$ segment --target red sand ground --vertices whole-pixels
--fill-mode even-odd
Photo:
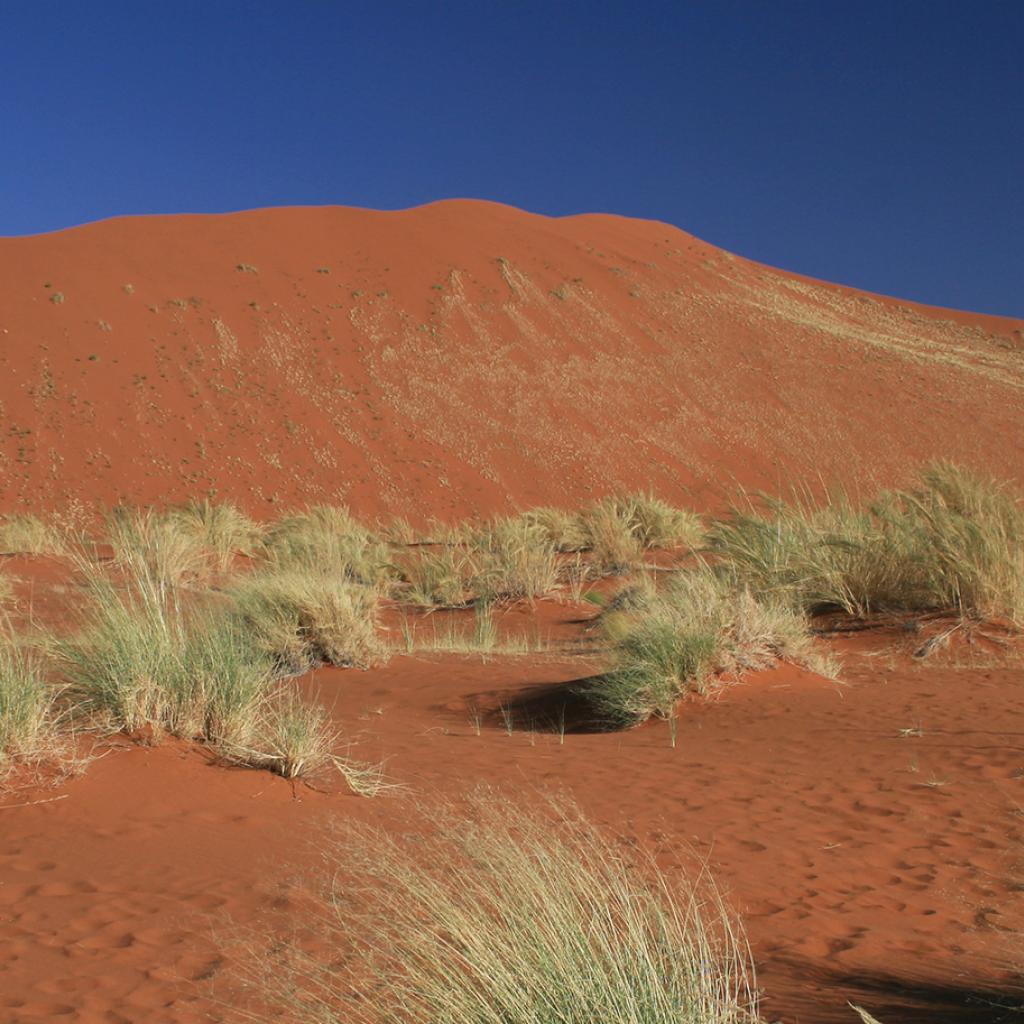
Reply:
[[[58,508],[72,518],[117,500],[166,501],[214,492],[264,516],[305,501],[346,500],[360,513],[446,518],[544,502],[569,506],[618,487],[645,487],[704,508],[720,503],[736,482],[777,490],[793,480],[894,481],[928,458],[947,456],[1019,481],[1024,479],[1024,323],[910,305],[800,278],[733,257],[668,226],[599,215],[552,220],[485,203],[444,203],[394,214],[342,209],[269,210],[221,217],[129,218],[0,245],[0,510]],[[850,653],[843,688],[785,668],[751,678],[714,702],[686,707],[673,750],[664,723],[616,735],[554,735],[469,726],[466,702],[583,675],[586,659],[401,658],[369,674],[323,670],[311,681],[368,758],[387,757],[390,774],[419,794],[456,794],[476,780],[528,795],[539,786],[564,786],[608,828],[670,851],[690,847],[707,855],[751,933],[769,1013],[790,1023],[853,1021],[847,997],[874,1009],[886,1023],[998,1020],[992,1007],[962,1008],[963,991],[1003,986],[1002,962],[1020,947],[1022,669],[1016,664],[959,666],[858,651]],[[140,749],[123,742],[75,781],[0,797],[0,1021],[177,1022],[218,1019],[217,996],[230,997],[230,960],[211,935],[227,920],[254,923],[313,858],[304,841],[335,813],[400,823],[405,803],[293,787],[264,773],[222,769],[182,744]],[[62,574],[46,562],[19,560],[9,570],[29,576],[37,618],[60,618]],[[576,634],[572,609],[543,607],[558,636]],[[893,995],[894,983],[914,983],[916,995]]]
[[[793,480],[890,481],[930,458],[947,456],[1020,480],[1023,462],[1024,322],[917,306],[808,280],[732,256],[665,224],[600,215],[551,219],[488,203],[458,200],[394,213],[337,208],[272,209],[230,215],[122,218],[44,236],[0,240],[0,509],[176,500],[211,491],[269,516],[277,505],[343,499],[359,512],[450,517],[548,501],[570,505],[620,486],[643,487],[706,507],[732,491],[734,480],[774,490]]]
[[[664,722],[620,734],[555,734],[485,724],[478,737],[466,709],[478,702],[490,706],[523,689],[575,679],[589,667],[579,658],[402,657],[371,673],[322,669],[307,681],[310,692],[329,704],[365,758],[387,758],[390,777],[411,787],[411,796],[457,795],[478,780],[524,796],[543,788],[567,789],[608,830],[660,849],[671,862],[686,848],[706,857],[746,922],[758,964],[768,1018],[799,1024],[853,1020],[846,999],[869,1006],[887,1022],[996,1021],[1001,1012],[984,1005],[964,1006],[965,993],[1002,990],[1024,920],[1020,880],[1023,703],[1020,666],[913,662],[904,653],[879,653],[848,645],[844,687],[790,668],[756,674],[711,702],[686,706],[673,749]],[[232,958],[217,938],[274,910],[289,884],[318,860],[313,840],[332,815],[354,815],[394,826],[409,816],[405,797],[353,797],[329,781],[321,793],[259,772],[223,769],[183,744],[134,749],[126,743],[62,786],[7,794],[0,812],[0,919],[5,937],[0,964],[0,1021],[187,1022],[224,1019],[218,999],[233,1001]],[[571,632],[580,613],[561,605],[545,615]],[[902,736],[901,730],[920,726],[923,736]]]

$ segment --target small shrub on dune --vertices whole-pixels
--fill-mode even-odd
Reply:
[[[381,584],[388,574],[390,561],[387,545],[351,516],[347,509],[337,506],[315,506],[303,512],[287,516],[268,527],[266,542],[269,562],[279,570],[330,572],[343,578],[374,586]]]
[[[0,553],[9,554],[51,555],[60,556],[65,552],[66,543],[60,530],[36,516],[25,514],[23,515],[10,515],[0,518]]]
[[[273,660],[279,671],[286,674],[302,672],[323,662],[338,666],[368,667],[383,657],[384,649],[376,634],[377,593],[371,588],[322,572],[290,571],[260,571],[243,579],[231,592],[241,621],[259,646]]]
[[[691,884],[660,871],[651,856],[623,853],[569,804],[547,800],[538,809],[511,802],[488,790],[471,799],[468,816],[433,807],[424,828],[397,836],[353,822],[326,848],[327,888],[309,917],[322,925],[313,952],[271,935],[275,956],[251,976],[264,999],[280,1012],[324,1024],[372,1024],[388,1019],[419,1024],[588,1024],[629,1021],[633,1024],[751,1024],[759,1018],[753,968],[746,941],[711,883]]]
[[[205,499],[193,501],[169,511],[166,517],[181,529],[183,533],[192,538],[208,552],[217,571],[224,574],[231,568],[236,555],[253,557],[260,552],[262,540],[262,527],[245,515],[235,505],[224,503],[214,503]]]
[[[49,756],[58,747],[56,701],[59,691],[46,681],[40,660],[19,648],[10,638],[1,638],[0,643],[0,780],[15,763],[37,762]]]
[[[602,613],[602,625],[613,646],[613,669],[589,682],[586,694],[600,716],[613,726],[634,725],[653,716],[670,717],[679,701],[689,692],[704,693],[719,674],[765,668],[781,659],[808,666],[826,674],[833,674],[832,664],[816,650],[804,615],[778,600],[757,598],[733,580],[702,567],[679,574],[667,590],[652,597],[649,591],[624,608]]]

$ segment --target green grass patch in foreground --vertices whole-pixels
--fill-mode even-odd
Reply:
[[[416,832],[404,827],[399,836],[350,821],[326,848],[327,884],[307,920],[322,923],[318,957],[277,936],[267,937],[275,955],[261,960],[250,979],[266,1002],[291,1019],[333,1024],[367,1024],[392,1021],[414,1024],[739,1024],[757,1020],[756,991],[747,943],[712,885],[690,884],[661,873],[651,856],[627,857],[568,803],[542,800],[536,809],[484,790],[471,799],[468,814],[430,807]]]

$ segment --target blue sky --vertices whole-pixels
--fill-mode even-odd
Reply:
[[[604,211],[665,220],[741,255],[822,278],[942,305],[1024,316],[1024,2],[707,1],[666,3],[344,3],[325,0],[125,2],[71,0],[56,5],[0,0],[0,235],[32,234],[125,213],[210,212],[283,204],[334,204],[396,209],[446,197],[485,197],[546,214]]]

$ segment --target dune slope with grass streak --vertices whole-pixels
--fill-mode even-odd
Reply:
[[[449,201],[395,213],[333,207],[268,209],[228,215],[121,218],[42,236],[0,239],[0,510],[177,500],[210,493],[262,515],[307,501],[347,501],[357,512],[447,517],[538,504],[576,505],[595,495],[638,486],[699,507],[717,505],[735,482],[775,490],[795,479],[888,484],[929,458],[948,457],[1019,481],[1024,452],[1024,322],[925,307],[824,284],[735,257],[666,224],[601,215],[552,219],[481,201]]]

